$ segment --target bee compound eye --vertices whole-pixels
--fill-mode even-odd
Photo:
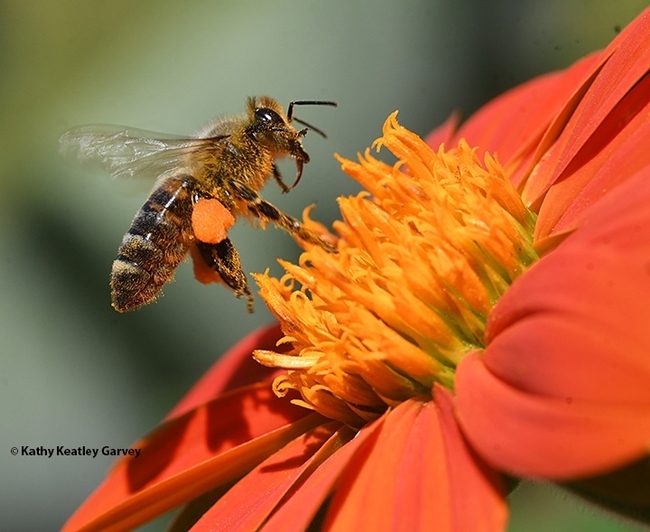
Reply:
[[[255,110],[255,119],[266,122],[281,122],[282,120],[280,116],[274,111],[270,109],[266,108],[259,108]]]

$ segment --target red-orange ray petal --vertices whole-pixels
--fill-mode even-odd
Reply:
[[[449,490],[451,497],[453,531],[480,531],[491,532],[505,529],[508,516],[508,509],[504,495],[504,490],[500,477],[483,462],[470,448],[462,435],[456,418],[452,394],[448,389],[436,384],[434,388],[434,399],[445,445],[446,457],[449,473]]]
[[[315,428],[295,439],[260,464],[229,490],[192,528],[192,532],[245,531],[254,531],[259,529],[271,513],[305,473],[314,468],[352,437],[353,432],[349,429],[342,429],[342,422],[331,422]]]
[[[241,340],[225,353],[203,376],[177,404],[164,420],[170,420],[220,396],[223,392],[254,383],[272,379],[275,371],[260,365],[252,357],[253,350],[258,349],[274,350],[278,352],[282,352],[282,347],[276,347],[276,343],[283,336],[278,324],[274,324],[257,329]]]
[[[523,477],[536,477],[554,480],[565,480],[598,474],[620,466],[646,453],[650,440],[650,421],[647,404],[642,406],[595,404],[581,400],[570,400],[531,394],[510,386],[491,373],[476,353],[470,353],[459,364],[456,377],[458,414],[463,431],[476,451],[495,468]]]
[[[485,337],[487,344],[484,359],[489,369],[510,384],[530,392],[551,396],[620,403],[650,403],[650,298],[650,167],[612,192],[582,218],[584,225],[552,253],[537,263],[508,290],[493,310],[486,328]]]
[[[344,470],[353,459],[357,449],[373,435],[384,421],[382,417],[359,431],[357,435],[323,462],[291,495],[271,517],[263,528],[263,532],[299,532],[307,529],[320,507],[331,492]]]
[[[243,474],[293,439],[323,422],[323,417],[274,397],[268,383],[238,389],[164,424],[147,437],[132,446],[141,449],[140,456],[118,462],[105,481],[79,509],[65,525],[63,531],[127,530],[165,513],[211,489]]]
[[[650,403],[650,338],[648,323],[648,300],[641,294],[650,288],[647,262],[650,257],[645,255],[645,263],[622,264],[604,245],[594,249],[574,244],[558,256],[548,257],[550,264],[542,264],[529,272],[528,278],[512,287],[512,294],[499,305],[498,316],[490,325],[491,340],[485,352],[484,359],[488,369],[513,386],[541,395],[627,404]],[[624,257],[632,261],[639,258],[637,253],[626,253]]]
[[[462,426],[477,450],[495,466],[519,475],[563,479],[600,473],[645,455],[650,444],[650,327],[650,208],[650,170],[645,170],[618,187],[582,216],[583,226],[554,251],[536,264],[513,284],[495,307],[486,327],[486,349],[482,358],[475,354],[460,363],[456,378],[457,403]]]
[[[478,146],[478,154],[481,159],[484,153],[497,153],[499,159],[509,173],[514,184],[518,185],[533,156],[538,152],[538,144],[550,124],[567,103],[575,99],[586,81],[603,60],[599,55],[594,55],[578,62],[565,71],[546,74],[504,93],[487,104],[472,116],[451,139],[452,144],[457,143],[460,138],[465,138],[471,146]]]
[[[650,69],[650,8],[633,21],[606,49],[602,54],[606,61],[584,95],[575,111],[566,125],[561,123],[562,131],[556,143],[536,171],[535,178],[528,182],[523,195],[527,203],[534,206],[539,204],[551,185],[574,171],[596,154],[598,149],[608,142],[621,126],[631,118],[623,112],[617,117],[621,124],[612,131],[600,126],[606,118],[625,96]],[[556,123],[550,128],[555,129]]]
[[[344,472],[329,509],[324,529],[335,530],[442,530],[500,530],[505,526],[506,510],[503,498],[492,482],[487,480],[475,458],[467,448],[455,424],[450,397],[446,391],[438,389],[435,402],[406,401],[388,413],[382,426],[357,452]],[[483,478],[477,482],[477,476]]]
[[[635,174],[641,169],[650,165],[650,152],[648,145],[650,138],[650,76],[640,81],[602,122],[579,154],[573,160],[564,177],[549,188],[541,207],[535,230],[535,240],[539,240],[553,234],[572,231],[577,225],[577,217],[584,211],[618,185]]]
[[[556,97],[556,87],[566,79],[563,72],[553,72],[536,78],[512,89],[498,96],[472,115],[456,134],[452,143],[456,143],[458,139],[465,138],[471,147],[479,146],[478,156],[482,159],[484,152],[497,153],[501,163],[507,166],[513,156],[531,141],[539,140],[546,127],[565,99],[565,95],[561,91]]]
[[[398,529],[407,530],[450,530],[451,518],[450,494],[443,479],[447,479],[447,465],[444,459],[444,445],[442,435],[436,419],[431,420],[422,402],[411,400],[403,403],[387,414],[385,421],[375,435],[358,451],[344,473],[330,506],[325,525],[325,530],[371,530],[379,532]],[[425,414],[419,419],[421,411]]]

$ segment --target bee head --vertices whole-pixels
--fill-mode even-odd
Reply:
[[[300,131],[296,130],[280,105],[272,98],[264,96],[260,98],[251,98],[248,103],[250,124],[247,129],[248,134],[257,141],[264,145],[272,151],[275,157],[290,156],[304,163],[309,162],[309,157],[302,146],[301,139],[307,132],[306,128]]]
[[[259,98],[248,98],[248,111],[250,124],[246,129],[247,133],[254,139],[269,148],[276,158],[289,155],[295,159],[297,168],[297,173],[295,182],[287,191],[296,186],[301,177],[304,164],[309,162],[309,156],[304,150],[301,140],[310,128],[324,137],[326,136],[322,131],[307,123],[293,116],[294,105],[322,105],[337,106],[336,102],[322,101],[290,101],[286,115],[281,106],[273,99],[267,96],[263,96]],[[307,127],[298,131],[292,124],[293,120]]]

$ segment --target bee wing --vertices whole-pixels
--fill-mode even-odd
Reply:
[[[94,124],[78,126],[66,131],[59,140],[63,154],[76,157],[79,163],[86,167],[98,167],[110,173],[113,177],[158,176],[176,167],[190,164],[189,157],[214,148],[225,136],[206,138],[185,138],[115,125]]]

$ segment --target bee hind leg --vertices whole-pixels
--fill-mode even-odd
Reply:
[[[230,240],[227,238],[216,244],[211,244],[202,242],[197,240],[195,243],[201,257],[210,269],[216,271],[225,284],[233,290],[238,298],[245,296],[247,299],[247,311],[253,313],[253,296],[247,284],[247,279],[242,267],[238,252]]]

